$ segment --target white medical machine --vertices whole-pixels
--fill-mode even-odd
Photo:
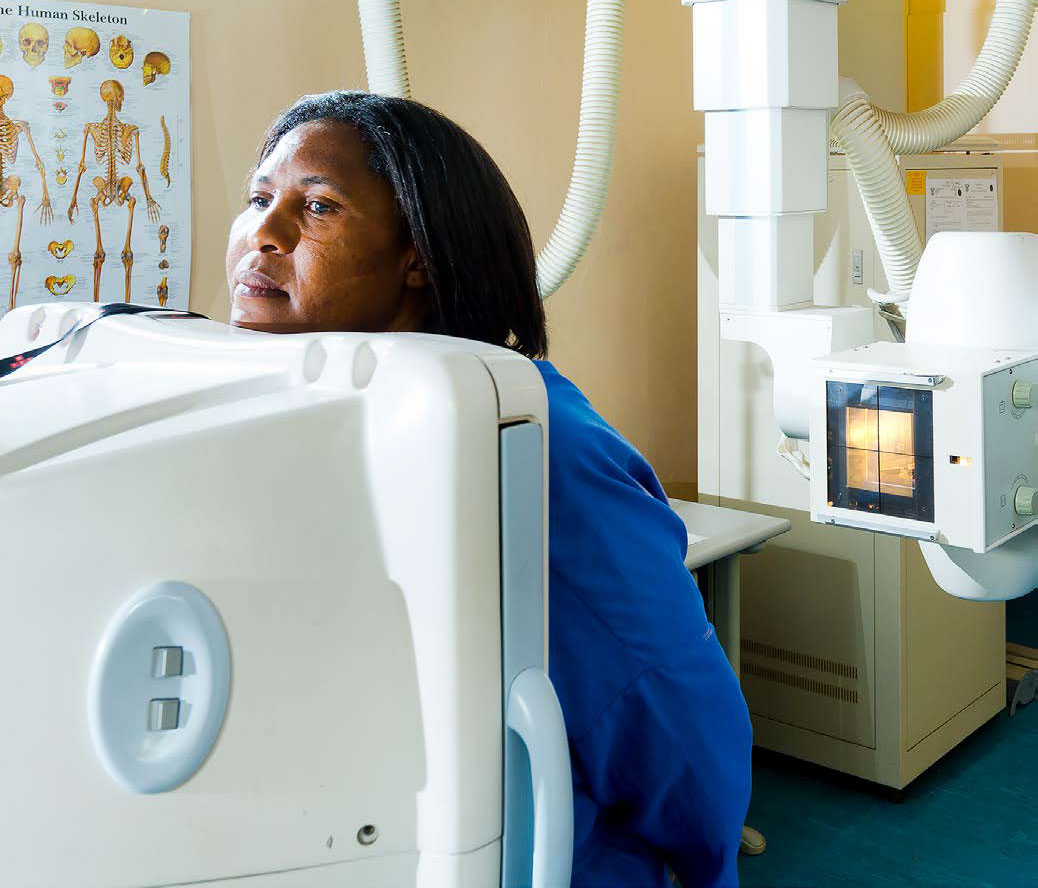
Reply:
[[[567,886],[571,864],[572,798],[566,733],[546,668],[546,400],[539,373],[529,361],[505,349],[441,337],[349,334],[270,336],[164,313],[106,318],[64,335],[96,314],[97,306],[66,304],[18,308],[0,320],[0,355],[12,355],[65,336],[64,341],[0,382],[0,578],[5,616],[0,626],[0,665],[8,678],[0,771],[0,883],[21,888],[178,885],[335,886]]]
[[[788,454],[810,484],[811,517],[818,522],[917,538],[935,582],[952,595],[977,600],[1005,600],[1038,588],[1038,303],[1033,293],[1038,264],[1038,236],[1006,233],[942,233],[931,238],[924,254],[896,157],[936,150],[965,134],[985,116],[1005,90],[1027,42],[1036,8],[1034,0],[998,0],[985,46],[967,80],[945,100],[918,114],[896,114],[874,107],[857,83],[837,79],[837,10],[847,0],[682,0],[693,9],[695,107],[706,115],[706,212],[717,216],[720,337],[757,344],[767,352],[774,369],[774,415]],[[814,293],[814,215],[826,211],[829,138],[841,144],[856,178],[890,291],[871,294],[876,306],[831,307]],[[898,342],[876,342],[873,320],[877,313],[890,323]],[[806,441],[809,459],[790,443]]]

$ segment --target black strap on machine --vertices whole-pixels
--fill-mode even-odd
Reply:
[[[97,314],[76,324],[58,340],[26,351],[20,354],[0,359],[0,379],[18,370],[30,361],[70,338],[106,317],[125,314],[161,313],[168,318],[192,318],[209,319],[204,315],[188,311],[180,311],[130,303],[111,303],[100,306]]]

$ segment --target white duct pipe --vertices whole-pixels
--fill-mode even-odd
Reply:
[[[922,246],[894,152],[878,118],[864,91],[853,81],[841,80],[841,105],[831,122],[831,133],[843,147],[856,180],[874,236],[891,292],[883,301],[890,303],[905,302],[908,298],[922,252]]]
[[[583,80],[576,154],[570,183],[561,213],[547,243],[537,258],[537,280],[541,298],[547,298],[566,281],[584,254],[595,232],[606,200],[612,164],[622,55],[623,27],[623,0],[588,0],[585,39]]]
[[[832,121],[832,134],[845,149],[850,165],[855,174],[891,291],[882,302],[906,302],[923,251],[894,154],[933,151],[963,136],[983,119],[1002,95],[1015,72],[1027,42],[1038,0],[998,0],[985,43],[970,73],[953,93],[929,109],[901,115],[871,106],[859,86],[847,85],[840,106]]]
[[[576,154],[569,187],[560,215],[546,244],[537,258],[537,283],[542,298],[547,298],[566,281],[582,258],[597,228],[606,199],[613,157],[622,55],[624,1],[620,0],[587,0],[583,78]],[[372,93],[409,98],[410,94],[399,0],[358,0],[369,89]]]
[[[404,98],[411,98],[408,75],[399,0],[358,0],[358,5],[369,91],[376,94]]]
[[[1036,7],[1036,0],[998,0],[983,46],[969,74],[953,92],[929,109],[907,114],[896,113],[877,108],[876,113],[890,141],[893,151],[898,154],[915,154],[934,151],[956,140],[974,128],[991,110],[1006,90],[1018,66],[1028,40]]]

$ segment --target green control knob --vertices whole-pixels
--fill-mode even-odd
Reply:
[[[1015,508],[1018,515],[1024,517],[1034,516],[1038,510],[1038,489],[1026,486],[1021,486],[1017,491],[1015,497]]]
[[[1034,406],[1033,384],[1024,380],[1019,380],[1014,383],[1012,394],[1013,406],[1019,409],[1029,408]]]

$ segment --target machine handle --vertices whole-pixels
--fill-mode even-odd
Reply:
[[[566,729],[560,705],[550,680],[541,668],[531,667],[520,672],[510,687],[506,713],[506,724],[524,743],[529,757],[533,795],[533,835],[532,888],[568,888],[571,879],[573,844],[573,812],[572,779]]]

